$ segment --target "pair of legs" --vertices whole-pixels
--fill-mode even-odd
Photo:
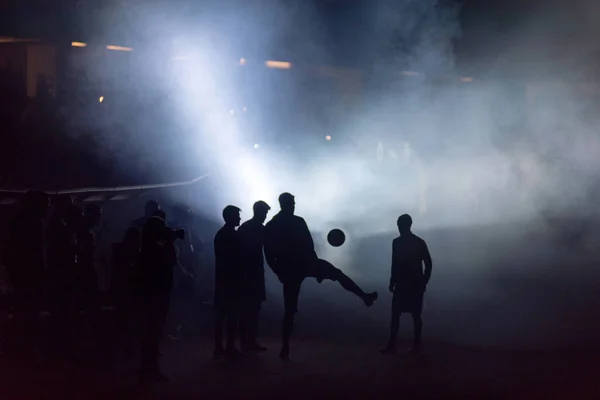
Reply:
[[[422,314],[423,293],[421,290],[409,290],[401,292],[395,292],[392,301],[392,311],[390,327],[390,337],[387,346],[380,351],[383,353],[394,353],[396,350],[397,337],[399,329],[400,317],[402,313],[411,313],[413,321],[413,345],[411,351],[419,352],[421,343],[422,321],[421,315]]]
[[[368,293],[364,292],[356,283],[339,269],[335,267],[330,263],[322,259],[318,259],[306,268],[304,275],[287,277],[283,278],[284,310],[284,315],[282,323],[282,348],[280,356],[284,360],[289,358],[289,343],[293,328],[294,319],[298,304],[299,295],[302,283],[305,278],[312,277],[316,278],[318,282],[326,279],[338,282],[343,288],[361,298],[369,308],[377,298],[377,292]]]
[[[215,312],[214,331],[215,346],[213,355],[217,357],[228,354],[233,355],[239,351],[235,348],[236,332],[238,325],[238,312],[232,307],[224,307],[218,307]],[[225,337],[226,345],[223,347],[223,338],[225,332]]]
[[[144,323],[141,335],[142,359],[141,380],[153,380],[157,381],[168,380],[161,372],[159,367],[160,343],[164,329],[170,301],[170,291],[165,290],[150,294],[144,299],[143,304]]]
[[[258,300],[254,301],[250,301],[243,309],[240,322],[240,331],[242,350],[245,351],[265,351],[268,350],[257,342],[258,327],[259,325],[259,316],[261,305],[261,301]]]

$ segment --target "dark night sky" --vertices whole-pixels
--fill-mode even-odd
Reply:
[[[0,0],[0,36],[30,36],[59,38],[64,41],[77,40],[87,41],[96,36],[98,40],[136,45],[144,40],[128,21],[139,22],[138,15],[105,15],[100,18],[90,17],[88,10],[78,15],[75,0],[65,0],[58,2],[35,0],[18,2],[13,0]],[[191,26],[200,26],[204,17],[215,13],[239,13],[241,24],[247,24],[246,32],[237,27],[226,27],[225,35],[238,38],[238,47],[274,52],[270,57],[289,57],[295,53],[306,59],[311,57],[307,43],[315,40],[309,37],[311,29],[303,31],[300,25],[289,38],[282,38],[277,46],[266,49],[257,26],[261,29],[265,24],[251,22],[294,9],[299,3],[306,7],[306,0],[287,1],[283,0],[205,0],[198,2],[187,0],[153,0],[141,2],[112,0],[96,1],[82,1],[84,11],[100,4],[127,4],[130,10],[136,10],[136,3],[155,9],[164,7],[164,15],[172,14],[174,20],[184,16]],[[557,0],[439,0],[438,3],[459,5],[461,34],[455,41],[455,53],[459,59],[493,58],[494,52],[502,50],[514,39],[514,32],[526,25],[532,16],[558,7],[561,2]],[[317,53],[328,55],[329,60],[310,60],[320,62],[334,62],[339,65],[354,64],[370,47],[369,38],[375,28],[373,16],[373,0],[311,0],[314,7],[312,11],[321,27],[325,27],[326,33],[324,40],[319,40]],[[168,27],[152,26],[153,32],[169,34]],[[569,2],[568,10],[574,9],[575,2]],[[358,42],[362,42],[358,52],[354,50]],[[573,14],[566,19],[573,22]],[[383,2],[400,0],[378,0]],[[560,30],[552,26],[550,30]]]

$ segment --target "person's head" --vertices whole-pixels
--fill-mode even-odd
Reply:
[[[89,203],[85,208],[84,215],[86,220],[92,227],[96,226],[100,223],[102,216],[102,209],[100,205],[93,203]]]
[[[270,206],[265,202],[261,200],[254,203],[253,208],[254,219],[259,220],[262,224],[266,220],[269,209],[270,211]]]
[[[232,205],[229,205],[224,208],[222,215],[226,225],[228,225],[236,227],[240,225],[241,219],[240,215],[241,209],[237,207]]]
[[[401,234],[405,234],[411,232],[412,220],[411,216],[407,214],[403,214],[398,218],[397,223],[398,229],[400,233]]]
[[[69,209],[65,216],[65,221],[67,224],[67,226],[73,229],[78,229],[82,223],[83,217],[83,211],[79,206],[73,205]]]
[[[145,216],[147,217],[151,217],[155,211],[160,210],[160,206],[159,205],[156,201],[152,200],[149,200],[145,205]]]
[[[161,219],[166,222],[166,214],[163,210],[159,209],[152,212],[151,217],[157,217]]]
[[[285,214],[293,215],[295,210],[295,199],[293,195],[289,193],[285,192],[280,195],[278,200],[280,205],[281,211]]]
[[[67,194],[59,194],[52,199],[52,203],[54,212],[54,216],[60,218],[65,218],[65,217],[73,205],[73,202],[71,196]]]
[[[47,213],[49,205],[49,198],[47,194],[41,191],[29,191],[24,193],[21,199],[21,212],[31,217],[38,218],[44,218]]]
[[[142,246],[148,246],[153,244],[159,241],[163,238],[166,227],[165,221],[158,217],[154,216],[148,219],[144,224],[142,231]]]
[[[140,230],[134,227],[131,227],[126,230],[123,240],[123,243],[128,247],[135,248],[139,248],[141,239],[141,234]]]

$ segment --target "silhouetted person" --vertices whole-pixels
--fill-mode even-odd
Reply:
[[[102,209],[98,204],[91,203],[86,206],[84,212],[77,234],[77,267],[79,298],[84,311],[91,312],[99,311],[99,291],[94,259],[96,244],[96,231],[101,221],[102,215]]]
[[[298,300],[302,282],[309,277],[315,277],[319,283],[326,279],[339,282],[343,288],[355,294],[363,300],[365,304],[370,307],[378,297],[376,292],[366,293],[354,282],[340,270],[328,262],[317,257],[312,237],[304,219],[294,215],[295,207],[295,201],[294,196],[288,193],[284,193],[279,196],[281,211],[265,226],[265,243],[264,250],[268,264],[283,284],[284,300],[284,315],[282,325],[282,349],[279,357],[285,360],[289,358],[289,342],[293,327],[294,316],[297,311]]]
[[[145,205],[145,209],[144,216],[132,221],[131,226],[135,227],[142,230],[144,225],[147,220],[153,216],[154,212],[161,209],[159,205],[155,200],[149,200]]]
[[[66,349],[71,340],[71,319],[73,311],[72,306],[75,284],[74,280],[77,252],[77,239],[73,228],[69,223],[69,214],[73,205],[71,197],[67,195],[57,195],[53,200],[53,215],[47,226],[46,232],[49,300],[57,349],[62,351]]]
[[[266,294],[264,270],[264,258],[263,254],[265,222],[270,207],[265,201],[257,201],[253,207],[253,218],[242,224],[238,230],[242,244],[242,254],[243,304],[241,312],[241,339],[243,351],[265,351],[268,350],[257,342],[257,336],[261,304],[266,300]]]
[[[124,339],[122,342],[126,348],[126,351],[130,351],[132,347],[133,332],[132,319],[136,311],[135,303],[135,297],[137,293],[137,285],[140,278],[139,273],[139,254],[141,243],[141,234],[140,230],[134,227],[130,227],[126,232],[122,242],[112,244],[112,269],[111,292],[112,302],[115,309],[115,331],[117,342],[115,346],[119,344],[121,338]]]
[[[398,218],[397,223],[400,236],[393,241],[393,246],[391,274],[389,289],[393,294],[392,305],[392,312],[389,343],[380,351],[385,354],[394,353],[396,349],[397,334],[399,329],[399,321],[401,313],[412,313],[414,328],[414,339],[411,351],[416,352],[420,351],[422,323],[421,314],[422,310],[424,293],[432,272],[432,260],[425,241],[411,232],[412,219],[407,213]]]
[[[14,289],[14,306],[16,326],[20,339],[29,339],[28,336],[34,333],[34,325],[42,305],[44,295],[46,266],[45,261],[45,242],[43,220],[47,212],[49,203],[47,195],[42,192],[30,191],[22,195],[19,214],[10,222],[7,252],[5,259],[8,275]]]
[[[215,341],[214,356],[230,355],[234,356],[240,353],[235,346],[235,340],[241,296],[241,243],[239,234],[236,230],[241,221],[240,208],[230,205],[223,209],[223,217],[225,224],[216,234],[214,240],[215,264],[215,289],[214,297],[215,319]],[[223,330],[224,326],[226,331],[226,347],[223,346]]]
[[[161,372],[159,367],[160,341],[162,335],[169,306],[173,278],[172,269],[173,263],[172,254],[169,248],[169,241],[166,234],[167,230],[164,220],[158,217],[151,217],[146,222],[142,231],[142,241],[139,261],[140,275],[139,285],[140,289],[141,310],[144,322],[142,326],[142,367],[140,373],[140,382],[164,381],[168,380]]]

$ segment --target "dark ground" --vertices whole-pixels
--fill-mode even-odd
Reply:
[[[0,399],[73,398],[262,398],[350,398],[390,394],[409,398],[514,399],[597,399],[600,388],[597,378],[600,372],[600,324],[597,316],[600,309],[600,288],[595,235],[588,233],[585,241],[568,241],[561,230],[542,225],[527,230],[508,225],[455,231],[424,231],[421,235],[428,240],[434,259],[434,274],[426,296],[424,315],[425,350],[423,355],[382,356],[377,351],[386,341],[390,297],[386,290],[390,241],[394,233],[366,239],[343,250],[354,249],[353,260],[347,271],[362,284],[380,291],[380,301],[369,309],[331,282],[306,282],[303,289],[292,350],[292,362],[284,363],[278,359],[278,335],[281,307],[280,286],[268,272],[269,299],[263,310],[263,341],[270,348],[267,353],[232,362],[211,360],[211,309],[202,305],[197,312],[197,332],[176,341],[167,339],[163,348],[162,365],[171,382],[144,388],[136,387],[136,361],[121,362],[111,369],[93,361],[104,354],[101,331],[93,332],[87,340],[75,340],[80,362],[39,361],[1,364]],[[402,318],[401,335],[408,339],[411,333],[410,318]]]
[[[209,310],[203,309],[201,333],[175,341],[166,339],[162,360],[164,371],[172,380],[168,383],[143,388],[136,385],[136,364],[134,360],[119,363],[112,369],[87,361],[72,363],[53,361],[26,362],[23,366],[4,364],[1,372],[0,398],[12,399],[61,398],[137,398],[144,399],[177,398],[304,398],[308,396],[323,398],[378,396],[390,394],[412,398],[426,398],[597,399],[600,385],[597,381],[600,352],[587,350],[514,350],[459,346],[428,340],[423,355],[401,354],[397,356],[382,356],[376,351],[384,342],[385,329],[361,312],[340,316],[328,306],[308,311],[308,307],[299,317],[298,332],[292,350],[293,361],[285,363],[278,359],[277,320],[269,313],[264,342],[270,349],[265,355],[253,355],[236,361],[212,360],[211,353]],[[81,359],[94,354],[100,356],[95,342],[79,343]],[[326,330],[316,324],[322,319],[324,323]],[[405,349],[411,344],[403,342]]]

